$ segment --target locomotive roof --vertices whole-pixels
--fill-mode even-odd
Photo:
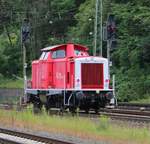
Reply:
[[[40,50],[43,51],[49,51],[53,49],[57,48],[61,46],[64,46],[62,45],[55,45],[53,46],[49,46],[42,49]]]
[[[65,46],[67,46],[67,44],[60,44],[62,45],[57,45],[45,47],[46,48],[41,49],[41,51],[48,51],[53,50],[60,47]],[[88,49],[88,48],[84,46],[78,44],[74,44],[72,45],[77,46],[85,50],[86,52]]]

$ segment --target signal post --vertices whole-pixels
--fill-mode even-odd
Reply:
[[[110,58],[110,50],[112,49],[112,45],[113,41],[116,41],[116,25],[114,15],[110,14],[107,19],[107,23],[106,26],[105,31],[104,33],[106,34],[105,39],[107,42],[107,54],[109,69],[109,80],[110,78],[110,67],[112,66],[112,62]],[[113,105],[117,105],[117,100],[115,94],[115,75],[113,75],[113,83],[112,81],[113,87],[113,91],[114,99],[113,97],[110,103]]]
[[[24,103],[25,102],[26,104],[27,100],[26,90],[27,86],[27,75],[26,71],[27,69],[26,54],[26,48],[25,44],[29,38],[30,30],[30,24],[28,19],[24,19],[21,27],[21,46],[23,54],[23,73],[24,87],[24,93],[23,97],[20,98],[20,104]]]

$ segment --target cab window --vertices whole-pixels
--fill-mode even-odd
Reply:
[[[79,50],[76,50],[74,51],[76,56],[78,56],[80,52]]]
[[[77,48],[74,52],[75,56],[87,56],[87,53],[81,50],[77,50]]]
[[[43,52],[40,58],[40,60],[43,60],[46,54],[46,52]]]
[[[49,52],[47,52],[44,57],[43,60],[47,60],[49,55]]]
[[[53,59],[60,58],[64,58],[66,55],[65,50],[57,50],[52,53],[52,57]]]

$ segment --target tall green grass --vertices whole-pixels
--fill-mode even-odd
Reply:
[[[23,88],[23,80],[17,80],[4,78],[2,79],[0,79],[0,88]]]
[[[148,94],[145,96],[146,98],[141,99],[133,101],[130,102],[133,103],[150,103],[150,94]]]
[[[5,121],[5,120],[9,121],[10,125],[15,127],[18,122],[22,127],[29,129],[36,128],[36,127],[42,129],[40,130],[49,131],[52,129],[56,129],[58,131],[69,131],[76,134],[81,133],[86,136],[104,137],[108,139],[135,142],[141,144],[141,143],[145,144],[150,143],[150,133],[148,129],[144,128],[135,128],[123,126],[112,125],[110,119],[104,116],[103,116],[97,121],[90,119],[78,117],[66,116],[65,117],[59,116],[48,116],[44,111],[43,114],[37,115],[33,114],[31,109],[22,112],[12,111],[7,111],[0,110],[0,118],[1,124],[6,122]]]

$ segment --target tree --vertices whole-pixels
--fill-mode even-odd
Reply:
[[[105,22],[109,13],[115,15],[117,24],[117,47],[111,54],[113,62],[113,68],[111,68],[111,73],[116,73],[117,83],[118,94],[120,100],[127,100],[125,99],[131,100],[141,98],[145,96],[147,92],[146,88],[149,82],[144,83],[149,77],[149,71],[150,71],[149,67],[150,61],[149,57],[150,53],[150,44],[149,46],[150,41],[149,37],[150,27],[149,28],[150,22],[150,10],[149,12],[150,1],[138,0],[132,0],[134,1],[126,0],[127,1],[121,0],[104,0],[103,6],[104,8],[103,15],[103,19]],[[94,29],[94,22],[90,23],[88,21],[89,17],[90,18],[94,19],[95,11],[95,0],[86,0],[80,7],[78,12],[75,17],[78,23],[73,27],[71,27],[68,34],[72,37],[73,41],[81,43],[87,45],[92,44],[93,37],[89,40],[85,39],[81,39],[81,36],[88,36],[88,33]],[[105,53],[106,46],[104,42],[103,48]],[[92,45],[91,48],[92,51]]]

